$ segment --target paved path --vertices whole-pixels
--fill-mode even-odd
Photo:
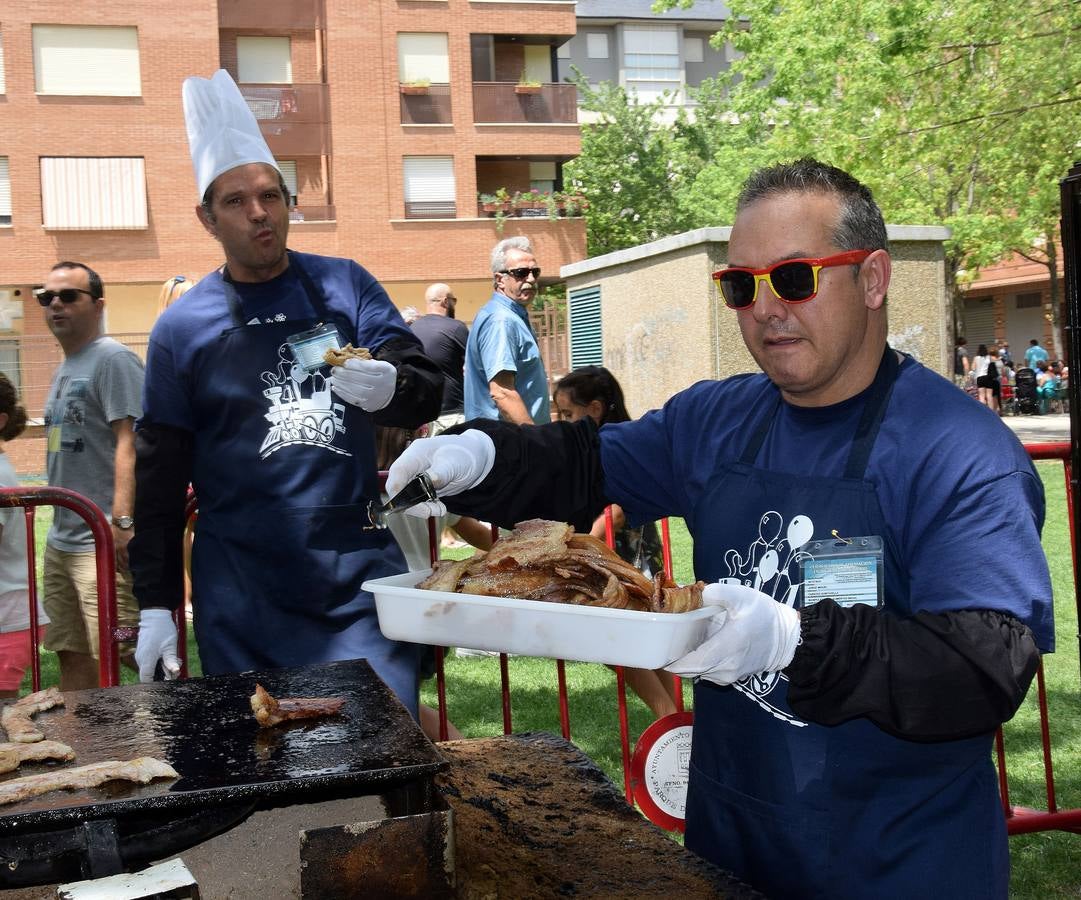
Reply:
[[[1033,416],[1019,415],[1003,417],[1002,421],[1012,429],[1023,443],[1052,442],[1069,441],[1071,424],[1069,414],[1050,414]]]

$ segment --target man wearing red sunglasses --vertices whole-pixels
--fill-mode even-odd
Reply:
[[[632,523],[680,515],[694,538],[695,576],[707,582],[703,601],[717,609],[702,644],[666,668],[695,682],[693,743],[686,811],[686,846],[774,897],[902,897],[932,890],[936,896],[1005,897],[1009,881],[1006,833],[991,758],[993,732],[1018,708],[1038,665],[1040,652],[1053,649],[1051,585],[1039,538],[1045,509],[1041,482],[1021,445],[996,416],[914,359],[889,348],[886,299],[891,273],[886,226],[868,189],[840,169],[807,159],[757,172],[742,189],[729,246],[730,267],[713,276],[762,372],[696,384],[636,421],[592,430],[588,420],[522,429],[477,420],[458,427],[464,433],[415,442],[390,471],[389,492],[425,470],[451,510],[508,525],[532,516],[567,520],[584,530],[607,502],[620,503]],[[981,447],[979,466],[972,464],[971,446]]]

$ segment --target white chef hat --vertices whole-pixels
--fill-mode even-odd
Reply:
[[[261,133],[256,119],[229,73],[221,68],[209,79],[190,77],[183,82],[183,105],[190,148],[200,199],[218,175],[237,167],[252,163],[266,163],[281,172]]]

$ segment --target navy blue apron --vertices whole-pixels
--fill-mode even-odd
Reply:
[[[379,498],[370,415],[330,394],[327,367],[312,374],[295,365],[286,338],[323,322],[337,326],[343,344],[355,337],[355,323],[328,315],[326,302],[292,252],[289,263],[303,287],[315,318],[249,325],[236,290],[225,275],[223,285],[233,324],[206,350],[193,387],[196,409],[194,486],[201,504],[192,565],[196,633],[203,670],[210,674],[365,658],[416,717],[418,700],[418,646],[386,640],[379,629],[372,596],[359,588],[364,580],[406,571],[404,560],[389,531],[368,530],[367,503]]]
[[[771,898],[911,898],[929,890],[936,896],[1004,897],[1008,880],[1008,858],[1004,823],[991,756],[991,736],[934,744],[908,742],[889,736],[865,718],[829,728],[802,721],[787,704],[787,679],[778,673],[764,673],[725,688],[700,679],[695,685],[695,712],[685,846],[752,884]],[[872,484],[862,480],[899,368],[895,353],[888,348],[867,397],[842,478],[829,478],[772,472],[754,465],[782,401],[770,404],[738,462],[719,465],[711,489],[701,497],[688,521],[694,536],[696,574],[706,582],[732,576],[753,586],[762,555],[772,549],[779,560],[778,572],[759,586],[782,602],[797,602],[800,548],[810,539],[878,535],[885,540],[885,608],[902,615],[911,613],[906,570],[887,528]],[[775,571],[771,559],[763,575]]]

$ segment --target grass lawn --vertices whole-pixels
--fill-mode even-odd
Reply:
[[[1062,465],[1057,462],[1037,463],[1047,489],[1048,511],[1043,541],[1053,576],[1056,608],[1057,652],[1045,658],[1058,809],[1081,808],[1081,681],[1068,524]],[[618,784],[623,782],[614,673],[602,665],[566,663],[572,740]],[[1081,835],[1058,832],[1046,832],[1010,838],[1012,866],[1011,897],[1026,900],[1081,896]],[[446,663],[449,719],[468,737],[485,737],[503,733],[498,659],[449,656]],[[528,658],[509,659],[513,729],[517,732],[540,730],[560,733],[555,662]],[[1018,715],[1005,728],[1012,803],[1046,809],[1038,711],[1034,687]],[[677,581],[691,581],[691,542],[681,522],[672,521],[673,557]],[[649,710],[632,693],[628,698],[631,744],[650,722]],[[42,654],[43,681],[47,685],[58,682],[54,655]],[[41,509],[38,516],[38,547],[43,547],[50,511]],[[422,702],[436,705],[434,679],[423,686]],[[124,682],[134,680],[132,673],[124,672]],[[688,688],[684,695],[689,709],[691,698]]]

